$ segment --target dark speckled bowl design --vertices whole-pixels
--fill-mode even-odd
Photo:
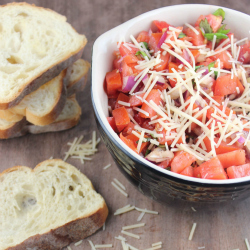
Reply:
[[[112,69],[112,53],[116,48],[117,40],[118,42],[123,35],[127,41],[130,34],[136,35],[142,30],[148,30],[152,20],[165,20],[173,25],[180,26],[185,22],[194,23],[200,14],[206,15],[213,12],[220,7],[217,6],[192,4],[190,5],[179,5],[162,8],[151,11],[141,15],[101,35],[95,42],[93,47],[92,68],[92,101],[96,120],[99,131],[103,140],[114,159],[119,169],[140,192],[153,199],[162,203],[170,203],[176,199],[195,202],[210,203],[214,203],[225,202],[244,199],[250,196],[250,177],[231,180],[207,180],[183,176],[160,168],[140,157],[124,144],[110,126],[106,118],[108,115],[108,110],[107,97],[103,88],[103,84],[106,73]],[[226,19],[225,23],[230,27],[237,37],[242,38],[249,36],[249,26],[245,25],[244,28],[240,23],[250,23],[250,16],[233,10],[221,7],[226,11]]]

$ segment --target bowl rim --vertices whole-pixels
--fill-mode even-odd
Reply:
[[[94,91],[94,84],[95,76],[94,71],[98,62],[94,59],[97,55],[97,47],[101,40],[110,34],[115,32],[123,28],[123,29],[129,26],[133,23],[147,17],[154,13],[156,13],[165,9],[187,8],[202,7],[222,8],[226,12],[228,11],[237,15],[244,15],[250,19],[250,16],[242,12],[221,6],[217,5],[205,4],[176,4],[178,5],[173,5],[159,8],[146,12],[135,17],[107,31],[99,36],[95,41],[92,48],[91,78],[91,96],[93,108],[96,116],[98,120],[105,132],[113,143],[125,154],[129,156],[133,160],[147,168],[147,169],[158,173],[163,175],[167,175],[168,178],[181,181],[186,183],[190,185],[213,186],[221,187],[222,186],[241,186],[250,184],[250,176],[239,178],[234,179],[218,180],[204,179],[186,176],[161,168],[150,162],[145,159],[137,154],[124,143],[120,139],[110,126],[103,112],[100,112],[96,104],[100,106],[99,100],[96,91]],[[116,139],[119,138],[119,140]]]

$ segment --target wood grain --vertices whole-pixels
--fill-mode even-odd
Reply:
[[[130,204],[142,208],[159,211],[159,215],[146,214],[141,221],[146,223],[145,227],[132,230],[130,231],[141,236],[139,240],[126,236],[129,243],[139,249],[145,249],[150,247],[153,242],[163,241],[163,249],[169,250],[195,249],[205,246],[205,250],[246,249],[244,238],[250,238],[249,215],[250,199],[237,204],[217,205],[205,207],[199,205],[195,205],[196,213],[191,209],[191,205],[187,202],[183,207],[173,202],[172,206],[164,206],[149,199],[141,194],[121,175],[103,143],[99,143],[99,153],[93,156],[93,160],[82,165],[79,161],[70,159],[67,161],[76,166],[91,179],[97,191],[101,193],[106,200],[111,213],[107,219],[105,231],[100,230],[88,239],[97,244],[113,243],[113,249],[122,249],[120,241],[113,239],[120,234],[122,226],[135,223],[140,213],[136,211],[117,216],[113,215],[114,211],[120,207]],[[170,0],[166,1],[156,0],[135,1],[131,0],[116,1],[104,0],[38,0],[28,2],[54,10],[67,16],[68,20],[79,33],[84,33],[88,39],[88,43],[84,51],[83,57],[91,62],[91,48],[96,38],[106,31],[140,14],[153,9],[169,5],[188,3],[202,3],[220,5],[231,8],[250,14],[249,0],[235,1],[236,0],[210,1]],[[67,149],[67,142],[72,140],[77,136],[84,135],[87,141],[91,136],[92,131],[96,129],[90,96],[90,78],[84,92],[78,94],[78,99],[82,108],[82,116],[80,124],[75,128],[68,131],[38,135],[30,135],[20,138],[0,141],[1,171],[16,165],[23,165],[33,167],[38,163],[53,156],[55,158],[63,158],[64,153]],[[129,197],[127,198],[114,189],[110,183],[115,177],[126,186]],[[91,249],[88,241],[84,240],[82,244],[77,247],[72,244],[71,249]],[[194,222],[198,224],[192,241],[188,241],[189,233]],[[103,171],[103,167],[109,163],[113,163],[111,167]],[[0,1],[0,4],[5,4],[11,1]]]

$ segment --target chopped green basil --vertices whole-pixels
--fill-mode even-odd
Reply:
[[[182,38],[186,36],[183,32],[181,32],[178,37],[178,39]]]
[[[213,15],[217,16],[221,16],[222,18],[222,22],[225,18],[225,11],[222,9],[220,8],[216,10],[213,14]]]
[[[195,66],[195,71],[203,66],[201,65],[199,66]]]
[[[171,167],[168,167],[165,169],[171,171]]]
[[[204,36],[203,29],[206,35],[206,33],[211,33],[213,32],[212,28],[208,22],[208,21],[205,17],[205,19],[200,21],[199,27],[200,27],[203,34]]]
[[[216,39],[227,39],[228,37],[228,36],[222,33],[208,33],[204,34],[204,36],[207,40],[212,41],[214,36],[216,36]]]
[[[147,50],[149,50],[149,46],[147,42],[142,42]]]
[[[146,156],[152,151],[148,149],[147,148],[145,155]]]
[[[144,58],[147,57],[146,53],[142,51],[137,51],[135,55],[137,56],[138,55],[142,55]]]
[[[228,34],[230,31],[230,29],[226,29],[226,24],[222,25],[218,30],[217,33]]]
[[[208,65],[208,69],[210,73],[211,69],[211,67],[212,69],[215,65],[216,61],[213,62]],[[217,79],[218,72],[216,71],[214,71],[214,73]]]

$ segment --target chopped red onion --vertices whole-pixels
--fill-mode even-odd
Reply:
[[[240,138],[238,140],[239,143],[241,144],[245,143],[245,138],[242,136],[240,136]]]
[[[151,29],[149,29],[148,34],[150,37],[152,33],[153,33]]]
[[[184,101],[185,100],[188,98],[189,94],[190,93],[186,90],[183,94]]]
[[[191,59],[189,54],[185,48],[183,51],[182,57],[183,55],[183,57],[187,62],[191,63]]]
[[[125,76],[124,78],[123,76],[123,81],[122,92],[128,92],[132,89],[135,84],[136,80],[135,82],[135,77],[133,76]]]
[[[209,70],[207,69],[204,70],[206,71],[202,73],[203,76],[208,74],[209,72]]]
[[[163,34],[160,39],[158,43],[157,48],[159,48],[159,50],[166,39],[167,38],[167,34],[168,28]]]
[[[120,63],[122,62],[125,56],[124,56],[120,58],[117,62]]]

